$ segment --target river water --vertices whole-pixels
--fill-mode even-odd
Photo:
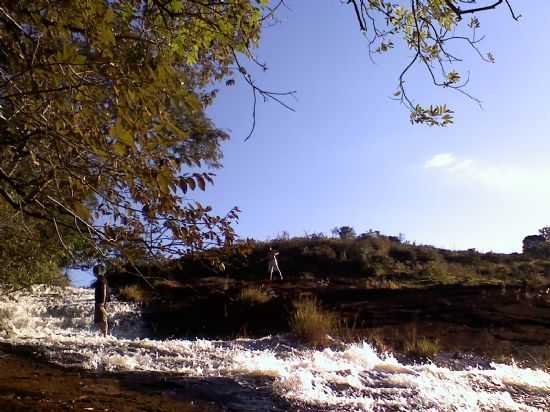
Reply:
[[[0,300],[0,342],[30,346],[56,364],[90,370],[120,372],[131,371],[161,375],[176,385],[180,382],[202,384],[204,390],[222,393],[226,408],[245,411],[289,410],[304,411],[550,411],[550,374],[541,370],[521,368],[513,365],[493,364],[488,368],[473,367],[457,371],[427,363],[415,365],[403,365],[390,354],[379,354],[367,343],[348,344],[338,349],[313,350],[305,348],[282,336],[226,341],[196,340],[157,340],[148,338],[148,331],[141,321],[139,306],[115,301],[110,304],[109,313],[114,328],[111,336],[103,337],[92,327],[93,311],[93,289],[35,287],[32,292],[22,292],[13,296],[13,300]]]

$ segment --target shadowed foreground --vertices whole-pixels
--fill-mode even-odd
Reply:
[[[22,411],[62,411],[73,410],[108,411],[213,412],[221,410],[209,403],[193,399],[192,395],[172,392],[152,381],[147,382],[124,375],[104,377],[84,372],[64,369],[50,365],[45,362],[27,358],[21,355],[0,353],[0,408],[1,412]]]

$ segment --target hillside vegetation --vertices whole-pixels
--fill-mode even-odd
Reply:
[[[397,237],[381,235],[363,236],[345,239],[314,236],[260,241],[248,239],[231,248],[210,250],[202,253],[189,255],[181,259],[139,266],[139,271],[153,284],[161,282],[165,279],[183,281],[204,277],[221,276],[246,281],[267,280],[267,260],[269,246],[279,252],[278,261],[286,279],[325,280],[347,278],[354,283],[363,278],[365,287],[382,288],[419,287],[443,284],[460,284],[471,285],[491,283],[542,285],[550,282],[550,259],[540,254],[522,253],[503,254],[490,252],[482,254],[474,249],[463,251],[452,251],[425,245],[419,245],[403,242]],[[114,269],[112,278],[115,284],[143,282],[142,277],[128,276],[134,269],[118,265]]]

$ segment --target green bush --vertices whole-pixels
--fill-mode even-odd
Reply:
[[[415,249],[416,253],[416,258],[418,262],[422,263],[426,263],[438,260],[441,257],[435,248],[427,246],[420,246]]]
[[[303,342],[308,345],[317,346],[325,344],[329,335],[338,333],[338,317],[333,313],[322,309],[320,305],[316,299],[306,299],[294,303],[294,311],[291,316],[290,323],[290,329],[293,334]]]
[[[394,259],[401,262],[410,262],[416,260],[416,254],[415,250],[409,247],[400,244],[392,245],[389,251],[389,256]]]
[[[452,280],[452,276],[449,273],[449,269],[447,263],[439,261],[434,261],[426,264],[421,270],[421,275],[425,278],[434,282],[439,283],[447,283]]]
[[[477,266],[481,261],[481,254],[474,250],[475,249],[471,249],[466,251],[446,251],[445,258],[447,261],[456,263]]]
[[[425,338],[420,339],[409,342],[405,346],[405,353],[410,356],[416,356],[426,358],[434,357],[433,356],[440,351],[440,345],[438,339],[432,340]]]
[[[45,221],[30,221],[21,216],[20,212],[12,209],[0,196],[0,287],[7,292],[37,284],[59,285],[63,286],[69,284],[62,268],[77,263],[82,263],[88,257],[86,246],[76,234],[66,229],[63,225],[68,220],[57,216],[59,224],[57,229],[52,223]],[[52,217],[56,217],[52,211]]]
[[[374,252],[377,255],[383,256],[387,256],[391,246],[390,240],[386,237],[374,237],[366,240],[370,250]]]
[[[346,254],[347,257],[357,269],[361,273],[366,274],[370,274],[370,270],[369,266],[370,262],[368,246],[365,241],[355,241],[350,247]]]
[[[332,260],[336,259],[337,255],[333,248],[329,245],[325,244],[321,244],[316,246],[304,248],[303,254],[306,256],[313,256],[320,257]]]

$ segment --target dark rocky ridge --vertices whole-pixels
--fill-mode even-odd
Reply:
[[[259,336],[288,332],[288,323],[293,301],[311,297],[317,298],[324,307],[337,313],[355,338],[367,337],[376,331],[392,348],[398,348],[405,340],[423,337],[439,340],[444,350],[509,353],[522,352],[526,348],[537,347],[544,348],[550,340],[550,295],[547,287],[531,288],[524,286],[479,285],[475,286],[452,285],[422,288],[370,289],[357,286],[365,282],[307,280],[276,282],[255,282],[237,281],[224,278],[203,278],[161,290],[161,298],[144,306],[144,317],[159,338],[178,337],[234,338],[240,336]],[[247,287],[259,288],[272,296],[266,303],[249,304],[239,299],[240,290]]]

